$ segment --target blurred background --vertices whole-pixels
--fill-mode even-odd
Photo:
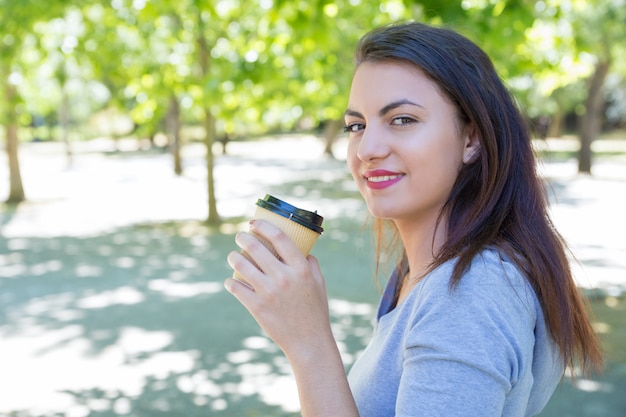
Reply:
[[[358,38],[373,27],[405,19],[450,26],[477,42],[491,56],[498,71],[515,94],[532,128],[541,173],[548,187],[553,220],[571,246],[577,282],[591,300],[595,326],[604,343],[607,363],[605,374],[563,381],[541,417],[626,416],[626,199],[626,0],[385,0],[0,0],[0,135],[5,151],[0,157],[0,347],[0,417],[223,416],[298,416],[297,392],[286,360],[238,302],[223,290],[223,280],[231,274],[225,259],[237,231],[245,229],[256,200],[268,193],[325,216],[325,233],[314,248],[327,280],[334,331],[347,369],[368,341],[384,271],[376,278],[366,211],[346,169],[343,117],[353,69],[352,54]]]

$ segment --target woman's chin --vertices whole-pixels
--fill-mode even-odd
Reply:
[[[393,208],[376,206],[368,206],[369,213],[373,217],[380,220],[390,220],[396,217],[397,213]]]

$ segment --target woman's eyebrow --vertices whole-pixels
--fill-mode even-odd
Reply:
[[[388,104],[382,108],[379,112],[379,114],[381,117],[385,115],[392,110],[398,107],[405,105],[411,105],[424,108],[420,105],[407,99],[401,99],[396,101],[395,101]]]
[[[344,116],[351,116],[359,118],[363,118],[363,115],[359,112],[350,109],[346,109],[345,113],[344,111]]]
[[[401,106],[406,105],[410,105],[419,107],[423,109],[423,106],[407,99],[401,99],[392,102],[384,106],[379,112],[379,116],[383,116],[394,109]],[[351,116],[359,118],[363,118],[363,115],[359,112],[352,110],[348,108],[344,113],[344,116]]]

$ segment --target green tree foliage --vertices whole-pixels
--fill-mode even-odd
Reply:
[[[366,32],[374,27],[395,21],[422,17],[421,12],[410,4],[395,0],[375,2],[348,0],[319,0],[294,2],[277,1],[270,15],[273,23],[278,23],[283,29],[279,35],[280,43],[275,46],[280,53],[274,64],[282,73],[280,79],[275,81],[272,95],[279,98],[284,107],[286,103],[289,109],[285,115],[288,122],[300,120],[309,125],[325,124],[326,153],[331,154],[333,143],[341,127],[353,70],[353,51],[359,38]]]
[[[592,56],[593,70],[587,82],[587,94],[584,104],[584,111],[580,119],[580,134],[581,146],[579,154],[579,172],[590,173],[592,164],[591,144],[601,131],[604,115],[605,94],[604,87],[607,77],[614,68],[614,63],[626,59],[624,44],[626,37],[626,0],[594,0],[586,2],[563,2],[561,9],[563,13],[569,15],[572,23],[574,37],[578,51]]]
[[[215,192],[213,143],[221,136],[244,136],[273,129],[325,125],[328,153],[339,130],[353,69],[352,53],[358,39],[374,26],[410,19],[452,26],[476,41],[491,55],[500,73],[518,93],[531,115],[558,114],[577,107],[588,94],[580,94],[581,79],[590,77],[597,63],[608,62],[611,68],[624,59],[624,0],[384,0],[376,2],[361,0],[94,0],[86,2],[55,0],[0,0],[0,84],[5,96],[0,102],[11,155],[11,200],[24,199],[16,151],[20,114],[36,113],[47,114],[56,111],[60,122],[79,111],[90,112],[106,106],[131,116],[140,134],[151,136],[164,128],[170,140],[176,174],[182,173],[180,125],[187,124],[202,126],[207,158],[208,222],[219,223]],[[93,93],[83,97],[75,95],[76,87]],[[44,89],[47,97],[36,99]]]
[[[626,53],[624,42],[626,35],[626,2],[621,0],[547,0],[535,2],[535,21],[525,32],[527,40],[517,48],[517,52],[522,62],[526,59],[527,75],[513,80],[513,85],[522,91],[531,114],[551,114],[557,124],[565,113],[576,110],[580,119],[579,133],[581,145],[579,155],[579,171],[589,173],[591,169],[591,143],[600,133],[604,117],[605,92],[604,87],[607,77],[611,74],[621,77],[626,76],[626,71],[621,63],[625,61]]]
[[[25,194],[20,171],[18,152],[19,141],[18,137],[19,125],[30,123],[30,114],[28,110],[34,107],[42,108],[43,104],[37,105],[23,102],[22,92],[27,89],[26,82],[37,78],[39,74],[39,65],[32,65],[38,58],[31,53],[39,46],[38,39],[34,36],[38,24],[63,17],[67,8],[72,6],[75,1],[57,0],[26,0],[22,1],[0,0],[0,65],[0,89],[3,93],[4,100],[0,100],[0,125],[5,126],[6,145],[9,169],[9,194],[6,202],[13,203],[18,203],[25,200]],[[58,74],[65,74],[62,70]]]

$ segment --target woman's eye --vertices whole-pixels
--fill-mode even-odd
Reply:
[[[347,133],[355,133],[363,129],[364,129],[364,124],[360,123],[352,123],[346,125],[343,130]]]
[[[416,120],[410,117],[397,117],[392,120],[391,124],[397,126],[402,126],[414,123]]]

